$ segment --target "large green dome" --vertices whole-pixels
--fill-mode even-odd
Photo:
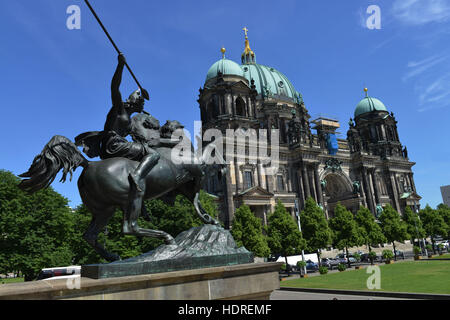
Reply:
[[[299,103],[301,99],[301,95],[297,92],[292,84],[286,76],[277,70],[273,68],[255,63],[250,63],[241,65],[243,73],[250,83],[252,79],[254,79],[257,92],[263,96],[271,96],[275,98],[287,99]]]
[[[387,108],[385,106],[381,101],[376,98],[370,97],[366,97],[360,101],[357,106],[354,114],[355,118],[363,114],[374,111],[384,111],[388,112]]]
[[[235,62],[234,61],[223,58],[212,65],[208,71],[206,81],[207,81],[214,78],[218,76],[219,72],[220,72],[224,75],[235,75],[243,77],[243,72],[239,65]]]

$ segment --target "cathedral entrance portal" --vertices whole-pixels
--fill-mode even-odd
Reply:
[[[354,196],[351,183],[350,181],[343,173],[339,172],[340,173],[329,173],[321,180],[325,183],[324,194],[325,205],[328,212],[328,217],[330,218],[334,217],[334,209],[339,202],[349,210],[353,212],[354,206],[353,204],[354,200]]]

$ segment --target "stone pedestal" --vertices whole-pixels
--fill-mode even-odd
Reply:
[[[248,300],[253,299],[263,300],[268,299],[273,290],[279,289],[278,271],[283,263],[255,263],[209,268],[122,277],[102,279],[78,278],[74,279],[46,280],[4,285],[0,286],[0,299],[24,299],[43,300],[66,299],[89,300],[206,300],[229,299],[237,300],[242,299]]]

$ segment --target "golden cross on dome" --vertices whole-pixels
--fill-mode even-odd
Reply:
[[[245,27],[244,26],[243,30],[245,34],[246,40],[248,37],[248,32],[249,30]]]

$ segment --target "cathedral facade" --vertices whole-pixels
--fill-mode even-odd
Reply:
[[[369,96],[366,88],[365,96],[357,105],[347,133],[347,139],[337,139],[336,130],[341,126],[338,120],[325,118],[311,119],[302,97],[286,76],[274,68],[256,63],[256,54],[251,50],[246,28],[245,45],[240,64],[225,58],[225,49],[222,47],[222,58],[210,67],[204,86],[200,88],[199,103],[203,132],[209,129],[219,129],[224,135],[224,144],[234,144],[233,154],[227,154],[227,172],[225,178],[219,180],[214,172],[206,177],[204,189],[217,196],[221,209],[220,218],[228,228],[231,224],[236,208],[246,203],[266,225],[268,213],[272,212],[277,201],[281,201],[294,217],[303,209],[307,198],[312,197],[323,209],[327,218],[334,217],[334,208],[338,202],[354,213],[362,206],[368,207],[375,216],[379,215],[386,204],[391,204],[400,214],[407,205],[418,211],[420,198],[416,191],[412,169],[415,163],[409,160],[407,149],[400,140],[395,117],[380,100]],[[245,152],[239,153],[238,141],[227,141],[226,133],[227,129],[244,132],[277,129],[279,142],[277,172],[268,174],[264,164],[249,158],[248,146],[244,146]]]

